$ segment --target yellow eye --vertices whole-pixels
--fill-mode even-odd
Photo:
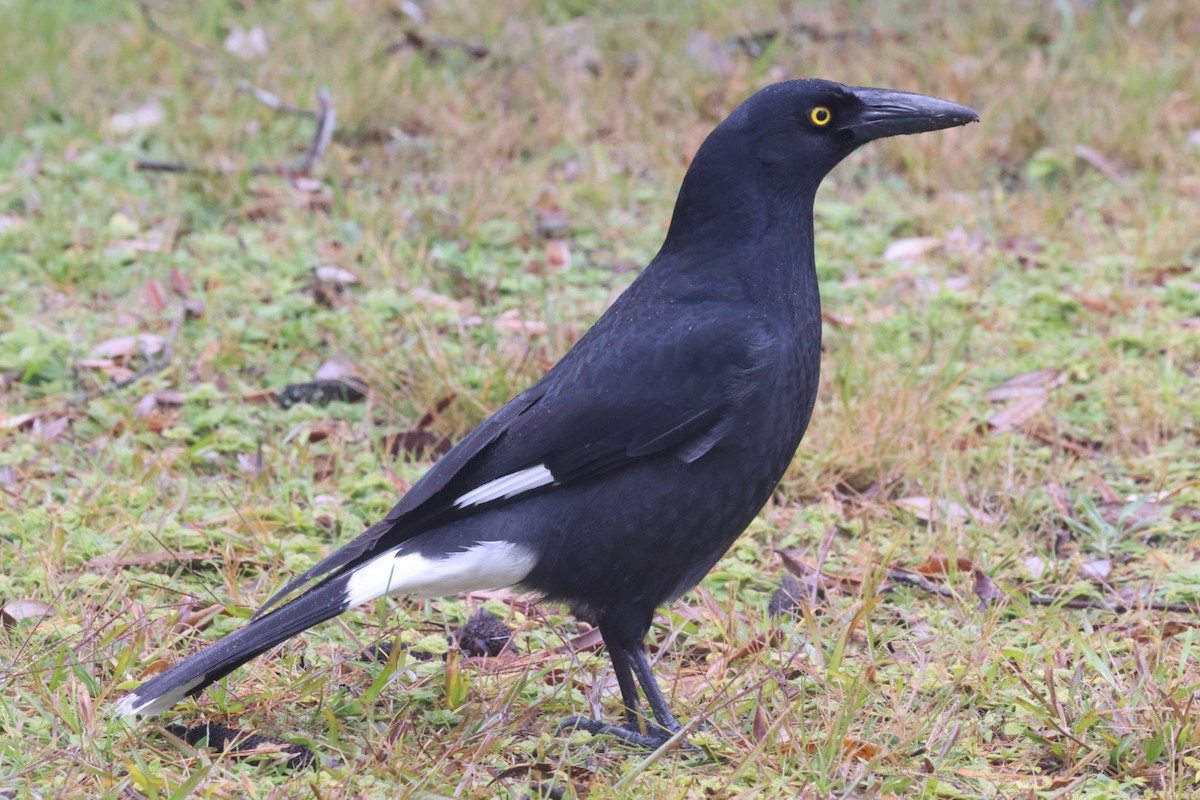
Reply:
[[[829,109],[823,106],[819,106],[813,108],[810,112],[809,118],[812,123],[817,126],[826,126],[831,120],[831,113]]]

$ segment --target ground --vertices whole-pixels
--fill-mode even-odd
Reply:
[[[1197,543],[1200,521],[1200,26],[1192,0],[846,4],[493,2],[122,2],[0,1],[0,513],[0,797],[19,797],[929,797],[1189,797],[1200,776]],[[660,615],[650,638],[660,677],[696,749],[649,754],[589,735],[556,736],[553,720],[571,713],[619,713],[611,671],[589,628],[563,610],[504,594],[371,604],[289,642],[157,721],[113,718],[110,705],[141,678],[240,624],[274,589],[384,513],[435,456],[552,364],[655,253],[688,159],[709,129],[750,92],[775,80],[803,75],[931,93],[976,107],[981,125],[873,144],[841,165],[817,197],[817,254],[826,322],[822,388],[810,431],[771,504],[702,585]],[[446,637],[481,607],[514,628],[516,653],[468,659]],[[183,741],[164,727],[208,721],[267,738],[258,759]],[[776,617],[767,608],[784,574],[797,576],[801,603]],[[326,400],[300,386],[319,377],[363,389]],[[309,747],[315,768],[290,766],[271,741]],[[385,661],[358,658],[377,640],[398,644]]]

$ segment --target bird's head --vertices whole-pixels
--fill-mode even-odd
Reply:
[[[722,122],[701,146],[685,178],[668,236],[668,244],[700,241],[708,231],[719,230],[725,242],[742,230],[748,238],[756,239],[773,218],[789,214],[798,203],[810,207],[820,181],[844,158],[864,143],[884,137],[933,131],[978,121],[978,114],[968,107],[924,95],[884,89],[847,86],[827,80],[805,79],[787,81],[768,86],[747,99]]]
[[[879,138],[939,130],[978,121],[978,114],[968,107],[929,96],[885,89],[845,86],[831,81],[809,79],[781,82],[765,88],[748,99],[726,121],[746,143],[757,160],[782,181],[818,182],[839,162],[861,145]]]

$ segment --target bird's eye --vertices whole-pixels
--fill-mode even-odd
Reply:
[[[831,112],[827,107],[819,106],[814,108],[810,111],[809,118],[812,123],[817,126],[826,126],[831,120]]]

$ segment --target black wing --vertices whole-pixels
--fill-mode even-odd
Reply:
[[[586,481],[636,460],[667,451],[688,463],[702,457],[729,432],[729,413],[753,390],[755,372],[770,365],[774,339],[763,329],[729,317],[729,304],[701,304],[647,321],[623,319],[619,303],[543,378],[475,429],[430,469],[382,520],[299,576],[272,597],[255,613],[257,617],[311,579],[338,573],[441,524],[560,486]],[[482,501],[464,502],[473,490],[538,467],[539,483],[508,496],[498,491]],[[638,329],[650,332],[639,339]]]

